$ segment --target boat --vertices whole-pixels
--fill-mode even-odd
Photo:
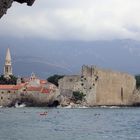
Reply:
[[[45,112],[40,113],[41,116],[45,116],[49,113]]]

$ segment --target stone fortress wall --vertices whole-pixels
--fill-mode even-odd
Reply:
[[[132,103],[131,99],[132,99],[136,85],[136,81],[134,77],[128,74],[114,71],[101,69],[94,66],[88,67],[90,66],[83,66],[82,68],[81,75],[69,76],[65,76],[62,80],[61,78],[59,82],[59,86],[60,94],[61,94],[65,96],[72,96],[72,92],[75,91],[79,91],[84,93],[85,95],[86,93],[86,99],[87,103],[89,106],[100,105],[131,105]]]

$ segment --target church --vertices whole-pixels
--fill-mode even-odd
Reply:
[[[16,85],[7,85],[3,84],[5,85],[0,84],[0,93],[22,93],[20,92],[25,93],[50,93],[51,91],[56,89],[56,86],[50,83],[46,80],[38,78],[33,72],[30,77],[21,77],[23,78],[18,77],[17,80]],[[7,78],[5,79],[9,80],[13,74],[12,67],[12,60],[10,50],[8,47],[6,54],[4,66],[4,74],[3,72],[4,78]]]
[[[10,50],[8,47],[6,54],[5,62],[4,69],[4,77],[6,78],[10,78],[10,75],[13,75],[12,70],[12,66],[11,57]]]

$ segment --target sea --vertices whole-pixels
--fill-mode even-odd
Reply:
[[[122,108],[81,108],[77,109],[59,108],[31,108],[25,107],[23,108],[0,108],[0,140],[140,140],[140,108],[136,107],[126,108],[128,107]]]

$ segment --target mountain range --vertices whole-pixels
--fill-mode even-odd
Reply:
[[[76,74],[80,73],[81,66],[85,64],[86,65],[95,65],[104,68],[108,69],[112,69],[118,71],[126,72],[132,74],[140,74],[140,66],[139,62],[140,58],[140,41],[130,40],[131,39],[119,40],[112,40],[86,41],[53,41],[45,39],[35,38],[22,38],[0,37],[0,63],[1,67],[0,72],[3,73],[3,68],[6,51],[6,48],[10,48],[12,57],[13,69],[15,75],[24,76],[29,76],[33,72],[40,77],[46,78],[51,75],[56,74]]]

